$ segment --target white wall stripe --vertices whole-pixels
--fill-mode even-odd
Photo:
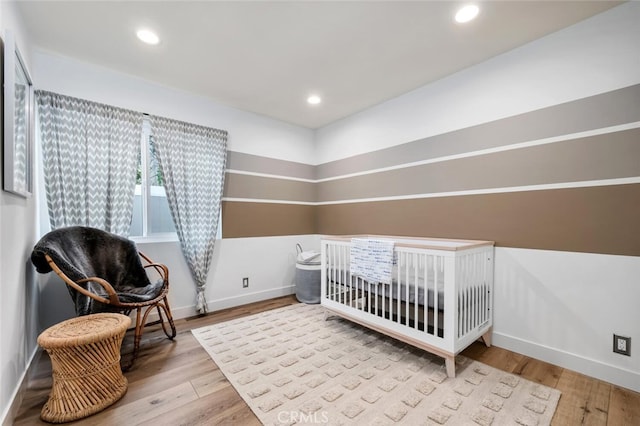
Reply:
[[[315,206],[320,203],[313,202],[293,201],[285,200],[263,199],[243,198],[223,197],[222,201],[236,202],[255,203],[285,204],[306,205]]]
[[[318,202],[304,202],[298,201],[276,200],[223,197],[223,201],[259,203],[294,204],[315,206],[373,202],[415,199],[459,196],[493,194],[515,192],[520,192],[562,189],[608,186],[632,184],[640,184],[640,177],[630,177],[628,178],[621,178],[601,180],[583,181],[546,184],[493,188],[470,190],[432,193],[414,194],[408,195],[354,199]]]
[[[226,170],[227,173],[269,178],[296,181],[311,183],[318,183],[355,177],[401,169],[442,162],[514,150],[548,144],[570,141],[576,139],[612,133],[639,128],[640,128],[640,121],[587,131],[574,133],[502,146],[433,158],[391,166],[319,179],[311,179],[292,177],[288,176],[231,169]]]
[[[252,176],[269,178],[287,180],[293,181],[297,181],[309,183],[317,183],[317,180],[302,178],[292,177],[281,175],[262,173],[232,169],[226,169],[226,173],[234,174],[247,175]]]

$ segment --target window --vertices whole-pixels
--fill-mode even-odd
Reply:
[[[134,202],[132,223],[130,233],[130,237],[149,237],[172,240],[176,240],[177,236],[163,184],[163,178],[155,151],[150,141],[151,133],[151,124],[146,117],[143,124],[141,143],[139,154],[138,168]]]
[[[138,154],[138,166],[131,227],[129,236],[136,240],[144,240],[177,241],[178,239],[166,195],[162,173],[160,169],[158,159],[151,141],[151,122],[145,117],[143,124],[140,150]],[[222,210],[220,210],[216,239],[222,239]]]

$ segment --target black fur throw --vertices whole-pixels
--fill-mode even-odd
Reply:
[[[59,229],[49,232],[36,244],[31,255],[31,260],[39,273],[47,273],[52,270],[45,258],[45,254],[49,255],[64,274],[74,281],[91,277],[99,277],[110,283],[116,291],[121,302],[142,302],[153,299],[161,292],[164,283],[162,279],[155,283],[151,283],[142,265],[135,243],[125,238],[95,228],[75,226]],[[72,298],[74,302],[77,316],[100,312],[119,311],[119,309],[98,302],[68,286]],[[102,286],[95,282],[79,284],[88,290],[108,298]]]

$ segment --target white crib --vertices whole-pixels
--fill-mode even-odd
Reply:
[[[477,339],[482,338],[487,345],[491,345],[493,274],[493,242],[482,241],[358,235],[358,236],[324,237],[321,242],[321,304],[332,313],[445,358],[446,371],[449,377],[455,377],[455,356]],[[393,282],[389,284],[368,281],[350,273],[350,252],[353,238],[383,240],[392,240],[394,244]]]

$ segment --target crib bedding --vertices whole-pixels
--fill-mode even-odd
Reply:
[[[398,296],[402,302],[416,303],[420,306],[424,306],[425,298],[424,293],[425,287],[423,277],[418,277],[417,282],[418,292],[416,301],[416,293],[415,288],[416,279],[410,275],[408,281],[406,276],[401,277],[400,284],[398,286],[397,274],[394,274],[391,285],[379,283],[370,283],[365,280],[352,275],[350,288],[368,292],[388,299],[390,294],[392,299],[397,300]],[[435,302],[433,279],[431,276],[428,283],[427,296],[427,306],[433,310]],[[438,310],[444,310],[444,283],[441,277],[437,284],[438,302]],[[344,286],[349,276],[349,271],[344,271],[329,277],[330,281]],[[409,283],[408,287],[405,282]]]
[[[355,276],[351,276],[351,285],[346,285],[352,289],[370,293],[373,295],[383,297],[388,300],[391,292],[391,299],[395,301],[399,298],[401,302],[406,302],[424,307],[425,298],[424,294],[425,288],[423,277],[417,277],[418,296],[416,301],[416,279],[410,274],[408,278],[402,275],[400,285],[398,286],[397,274],[394,275],[391,285],[379,283],[370,283],[363,279]],[[441,274],[437,284],[437,294],[438,298],[437,303],[439,312],[444,310],[444,285],[443,274]],[[426,305],[429,309],[434,309],[435,303],[433,277],[429,277],[428,282]],[[479,301],[484,293],[487,298],[487,285],[482,284],[469,289],[469,296],[472,297],[473,289],[480,289],[480,292],[474,294]],[[338,273],[337,276],[329,277],[330,282],[339,284],[345,288],[345,283],[342,278],[349,276],[349,270],[344,273]],[[404,283],[409,282],[408,286]]]

